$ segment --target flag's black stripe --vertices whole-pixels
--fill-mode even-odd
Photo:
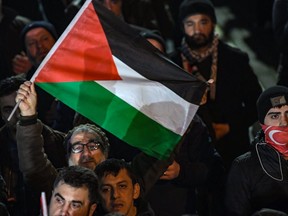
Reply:
[[[97,0],[94,0],[93,3],[95,11],[99,18],[105,33],[113,55],[122,61],[140,74],[148,79],[159,82],[161,83],[186,100],[195,104],[199,104],[204,91],[207,85],[195,77],[189,74],[184,71],[162,55],[160,51],[155,48],[145,39],[139,35],[138,31],[134,30],[127,24],[98,3]]]

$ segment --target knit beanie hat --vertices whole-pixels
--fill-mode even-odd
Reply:
[[[24,49],[26,49],[25,44],[25,37],[27,33],[31,30],[35,28],[41,27],[46,29],[52,35],[55,40],[57,40],[58,36],[58,35],[54,26],[50,23],[46,21],[35,21],[26,25],[23,29],[21,33],[21,38],[22,44]]]
[[[267,113],[271,108],[276,107],[282,106],[284,105],[288,105],[288,88],[284,86],[274,86],[265,90],[259,97],[257,101],[257,103],[258,119],[261,124],[264,124],[264,120]]]
[[[184,0],[181,4],[179,8],[179,18],[181,22],[188,16],[198,14],[204,14],[209,16],[214,24],[216,24],[217,21],[215,13],[214,6],[210,0]]]

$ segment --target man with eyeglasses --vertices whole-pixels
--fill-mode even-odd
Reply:
[[[70,130],[66,136],[64,143],[66,150],[67,148],[68,160],[69,166],[73,165],[77,165],[89,168],[90,169],[95,170],[96,166],[100,163],[108,158],[108,154],[110,143],[109,145],[108,139],[103,131],[99,128],[94,125],[88,124],[82,124]]]
[[[17,141],[19,156],[20,168],[23,173],[26,183],[38,190],[46,192],[47,200],[50,199],[54,181],[58,172],[53,165],[47,158],[43,150],[43,136],[41,135],[42,127],[48,127],[44,125],[37,118],[36,103],[37,105],[37,96],[34,84],[27,80],[17,91],[16,102],[21,101],[19,106],[21,116],[17,126]],[[107,159],[110,144],[104,132],[99,128],[91,124],[82,124],[71,129],[62,140],[66,151],[66,156],[69,166],[79,166],[88,168],[94,170],[96,166]],[[134,158],[132,163],[135,168],[136,175],[142,179],[145,190],[149,190],[164,172],[173,160],[172,157],[167,160],[160,160],[141,153]],[[51,129],[45,136],[50,136],[50,140],[53,141],[53,136],[59,136],[58,132]]]

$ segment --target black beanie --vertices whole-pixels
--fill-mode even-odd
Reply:
[[[31,30],[35,28],[41,27],[46,29],[52,35],[55,40],[57,40],[58,36],[58,35],[54,26],[50,23],[46,21],[35,21],[26,25],[23,29],[21,33],[21,41],[24,49],[26,50],[25,43],[25,37],[27,33]]]
[[[284,86],[274,86],[265,90],[259,97],[257,101],[257,107],[258,115],[258,119],[261,124],[264,124],[264,120],[267,113],[271,108],[276,107],[282,106],[284,105],[288,105],[288,88]]]
[[[179,18],[181,22],[188,16],[198,14],[204,14],[209,16],[214,24],[216,24],[217,21],[215,13],[214,6],[209,0],[184,0],[181,4],[179,8]]]

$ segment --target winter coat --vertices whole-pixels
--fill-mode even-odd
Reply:
[[[253,146],[251,151],[235,159],[232,165],[228,178],[226,192],[226,200],[227,216],[249,216],[262,208],[268,208],[281,211],[288,213],[288,162],[281,156],[279,152],[266,143],[262,139]]]

